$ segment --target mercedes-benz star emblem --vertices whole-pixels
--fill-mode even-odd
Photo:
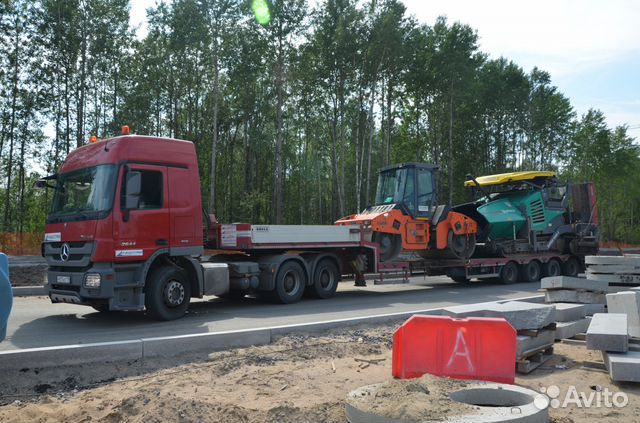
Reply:
[[[70,252],[69,245],[66,243],[64,243],[61,248],[60,257],[61,260],[64,261],[68,261],[68,260],[70,256]]]

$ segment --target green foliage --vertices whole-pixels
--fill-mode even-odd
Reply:
[[[148,10],[148,35],[138,40],[129,26],[128,0],[15,0],[0,3],[0,185],[5,230],[15,231],[42,231],[49,194],[32,188],[39,175],[55,172],[68,152],[94,135],[101,138],[116,135],[120,126],[128,123],[134,132],[193,140],[199,156],[203,204],[213,204],[220,221],[277,222],[302,224],[331,223],[340,216],[360,210],[372,201],[378,168],[390,163],[410,161],[432,162],[440,165],[439,196],[441,203],[458,203],[468,199],[462,185],[466,173],[477,175],[516,170],[557,169],[565,177],[578,181],[596,181],[603,237],[612,240],[639,242],[640,163],[638,148],[623,127],[609,129],[601,112],[593,110],[578,119],[569,100],[552,84],[550,75],[537,67],[528,72],[507,58],[489,59],[478,47],[478,35],[472,27],[440,17],[433,24],[417,23],[399,0],[326,0],[310,10],[304,0],[167,0]]]

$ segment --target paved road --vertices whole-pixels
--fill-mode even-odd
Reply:
[[[539,287],[539,283],[522,283],[509,285],[487,282],[473,282],[467,285],[457,284],[444,277],[413,277],[410,284],[355,287],[349,282],[342,283],[335,297],[329,300],[317,300],[307,299],[295,304],[281,305],[265,303],[251,297],[235,303],[214,297],[203,301],[198,300],[191,305],[190,312],[185,318],[170,322],[159,322],[151,320],[142,313],[99,313],[88,307],[66,304],[51,304],[47,298],[39,297],[16,298],[8,327],[7,339],[0,344],[0,350],[19,349],[81,343],[101,342],[159,336],[202,333],[290,324],[400,312],[407,312],[460,304],[499,300],[533,295]]]

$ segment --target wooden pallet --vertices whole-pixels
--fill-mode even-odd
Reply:
[[[527,356],[520,359],[516,360],[516,372],[523,374],[527,374],[531,372],[543,364],[550,359],[553,355],[553,347],[551,346],[536,351]]]

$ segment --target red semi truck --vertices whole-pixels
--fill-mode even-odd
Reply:
[[[181,317],[186,311],[191,298],[208,295],[242,296],[249,291],[276,302],[289,303],[298,301],[305,292],[319,298],[333,297],[342,273],[351,273],[354,265],[362,271],[378,271],[378,245],[365,241],[363,228],[342,226],[221,224],[203,212],[198,165],[194,144],[187,141],[147,136],[125,135],[85,145],[70,153],[58,173],[42,179],[38,186],[51,188],[54,192],[52,206],[47,219],[42,252],[49,266],[46,289],[51,301],[89,305],[100,311],[131,311],[144,309],[155,318],[169,320]]]
[[[38,185],[55,191],[47,220],[42,252],[49,266],[46,290],[52,301],[89,305],[100,311],[146,311],[155,318],[169,320],[184,316],[191,299],[209,295],[239,297],[251,292],[274,302],[291,303],[299,301],[304,293],[323,299],[333,297],[342,274],[354,274],[360,283],[364,273],[385,270],[448,276],[459,283],[473,278],[497,278],[508,284],[519,280],[536,281],[543,275],[574,275],[581,270],[586,251],[597,251],[597,241],[593,232],[583,234],[590,248],[563,253],[540,251],[518,254],[508,258],[483,258],[455,259],[419,257],[408,261],[391,260],[380,262],[382,245],[372,241],[372,225],[366,219],[359,223],[328,225],[282,225],[220,224],[213,215],[203,213],[197,156],[193,143],[176,139],[131,135],[125,135],[88,144],[70,153],[57,174],[41,179]],[[595,209],[595,195],[588,195],[588,207],[592,215]],[[401,170],[415,165],[399,165]],[[442,214],[436,209],[433,219]],[[395,186],[402,191],[402,183]]]

